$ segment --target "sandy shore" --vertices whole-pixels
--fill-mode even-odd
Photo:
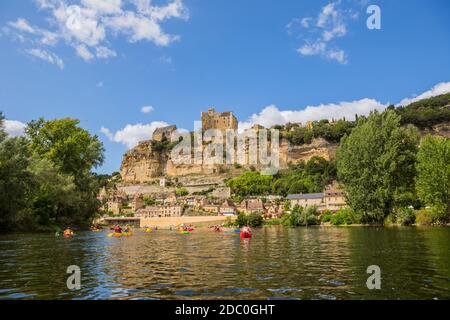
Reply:
[[[212,225],[219,225],[227,221],[228,217],[220,216],[182,216],[180,217],[173,217],[155,218],[141,219],[140,224],[141,228],[153,227],[157,227],[163,229],[168,229],[171,227],[177,226],[181,224],[192,225],[197,228],[208,227]]]

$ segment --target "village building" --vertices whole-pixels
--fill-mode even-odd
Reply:
[[[139,209],[143,208],[145,205],[144,199],[142,194],[136,194],[132,201],[129,203],[131,211],[134,212],[138,210]]]
[[[122,199],[120,198],[113,197],[106,203],[107,211],[108,212],[112,213],[114,215],[118,215],[121,213],[123,205]]]
[[[169,194],[164,200],[163,203],[166,205],[172,205],[177,203],[178,201],[177,196],[173,193]]]
[[[175,217],[180,217],[183,213],[183,206],[179,205],[158,205],[154,206],[148,206],[143,209],[139,209],[134,216],[146,219],[149,218]]]
[[[236,207],[232,201],[228,199],[226,199],[222,204],[219,209],[219,214],[221,215],[228,216],[232,216],[236,214]]]
[[[287,196],[287,200],[289,200],[291,208],[292,208],[296,205],[298,205],[305,208],[313,206],[317,207],[318,211],[322,211],[326,209],[325,204],[324,197],[324,193],[308,193],[304,194],[291,194]]]
[[[219,205],[211,204],[207,204],[203,206],[202,207],[203,211],[210,213],[213,213],[218,214],[220,210],[220,206]]]
[[[243,200],[240,204],[237,209],[241,212],[246,213],[244,214],[256,213],[254,212],[264,213],[265,209],[263,201],[260,199],[249,199],[247,200]]]
[[[269,205],[271,206],[266,206],[266,211],[264,216],[266,219],[279,218],[282,216],[283,212],[283,207],[280,205]]]
[[[218,129],[224,131],[228,129],[238,130],[238,123],[237,119],[232,112],[216,112],[214,108],[209,108],[207,112],[202,112],[201,114],[202,130],[205,131],[211,129]]]
[[[347,205],[344,192],[335,184],[336,185],[331,185],[327,187],[324,193],[324,200],[327,211],[328,210],[335,212],[342,208],[347,207]]]
[[[161,141],[164,139],[171,140],[171,136],[173,132],[177,130],[176,124],[164,127],[155,129],[154,133],[153,131],[152,139],[155,141]]]

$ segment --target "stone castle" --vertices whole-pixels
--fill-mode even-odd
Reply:
[[[124,155],[120,171],[123,182],[130,184],[136,184],[150,182],[158,178],[166,176],[169,177],[197,176],[210,178],[218,175],[233,167],[225,164],[220,165],[214,164],[176,164],[171,160],[170,151],[165,151],[161,152],[152,149],[153,141],[170,140],[172,134],[176,129],[175,125],[165,127],[156,129],[153,134],[152,140],[142,141],[135,147],[131,149]],[[329,160],[334,154],[336,146],[329,143],[322,139],[316,139],[310,145],[293,146],[285,139],[281,137],[279,152],[279,160],[281,168],[286,168],[289,163],[297,163],[301,161],[306,161],[315,156],[322,157]],[[201,112],[202,131],[204,132],[209,129],[218,129],[224,131],[228,129],[238,130],[238,120],[231,111],[223,112],[217,112],[214,108],[210,108],[207,112]],[[265,128],[259,125],[255,125],[254,129],[260,130]],[[248,169],[253,166],[247,165],[243,165],[244,169]],[[246,148],[245,152],[249,153]]]
[[[202,112],[201,114],[202,130],[205,131],[210,129],[214,129],[225,130],[229,129],[238,130],[238,119],[234,116],[232,112],[216,112],[214,108],[209,108],[207,112]]]

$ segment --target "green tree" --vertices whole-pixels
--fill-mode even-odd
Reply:
[[[449,216],[450,186],[450,139],[428,135],[422,141],[418,153],[416,185],[417,193],[421,201],[426,205],[432,207],[437,214],[439,222],[444,222],[448,220]]]
[[[176,196],[187,196],[189,193],[189,191],[185,188],[180,188],[176,190]]]
[[[8,138],[0,142],[0,230],[6,230],[13,229],[17,223],[19,215],[24,214],[28,204],[27,199],[31,191],[32,181],[32,176],[28,170],[29,160],[29,151],[26,142],[23,138]]]
[[[4,124],[4,117],[2,112],[0,112],[0,142],[1,142],[6,139],[7,135],[5,131]]]
[[[37,229],[49,226],[73,222],[72,216],[67,217],[68,213],[72,212],[74,207],[80,202],[79,195],[76,191],[76,187],[72,176],[62,173],[49,159],[34,157],[30,160],[29,170],[33,176],[33,190],[32,195],[28,198],[31,206],[32,214],[23,223],[27,223],[27,229]]]
[[[26,130],[26,136],[31,142],[30,146],[32,150],[41,156],[50,160],[65,173],[72,175],[77,179],[80,174],[84,175],[93,168],[102,164],[104,159],[104,148],[97,136],[91,136],[89,132],[79,126],[79,120],[69,118],[46,121],[42,118],[38,120],[30,122]]]
[[[64,214],[58,215],[59,219],[57,219],[58,224],[71,224],[83,226],[91,223],[91,219],[97,212],[100,204],[96,197],[98,190],[103,182],[90,170],[104,163],[103,147],[97,136],[91,136],[90,133],[79,126],[79,120],[68,118],[63,119],[46,121],[42,119],[30,122],[26,130],[26,136],[29,141],[30,148],[34,155],[50,161],[54,167],[62,174],[70,176],[72,178],[76,188],[72,194],[74,201],[71,205],[65,206],[63,210]],[[62,179],[61,175],[58,179]]]
[[[416,154],[419,137],[418,131],[414,126],[400,127],[400,116],[396,115],[391,109],[382,113],[376,111],[371,113],[367,120],[360,119],[357,126],[352,130],[351,134],[343,138],[337,152],[337,163],[338,177],[344,185],[349,205],[357,212],[362,212],[362,223],[383,223],[384,219],[392,210],[396,206],[395,197],[399,190],[411,190],[414,183]]]

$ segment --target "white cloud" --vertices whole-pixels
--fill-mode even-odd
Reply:
[[[57,65],[60,69],[64,69],[64,63],[62,59],[55,54],[49,51],[48,51],[41,49],[36,48],[25,51],[30,55],[40,59],[52,64]]]
[[[285,124],[289,122],[298,122],[303,123],[310,121],[325,119],[341,119],[345,117],[348,121],[354,119],[356,114],[361,115],[368,115],[371,110],[383,110],[388,106],[373,99],[366,98],[356,101],[335,103],[331,104],[324,104],[316,106],[308,106],[300,110],[280,110],[276,105],[270,105],[266,107],[258,114],[254,114],[246,121],[239,124],[239,129],[245,129],[250,127],[254,124],[259,124],[265,127],[270,127],[277,124]]]
[[[102,127],[100,130],[109,140],[114,142],[121,143],[125,145],[130,148],[134,147],[141,141],[147,140],[151,139],[153,133],[155,129],[162,127],[168,126],[168,123],[161,121],[155,121],[148,124],[140,124],[142,123],[132,125],[128,123],[123,129],[116,131],[118,132],[112,133],[108,128]]]
[[[18,30],[25,32],[32,33],[32,34],[36,32],[36,30],[31,26],[29,24],[26,20],[22,18],[18,18],[15,22],[9,22],[8,25]]]
[[[293,24],[299,24],[302,28],[301,37],[304,38],[303,43],[296,51],[304,56],[320,56],[328,60],[334,60],[342,64],[346,64],[348,60],[347,55],[344,50],[337,47],[331,43],[337,38],[344,37],[347,33],[347,25],[349,20],[357,19],[358,15],[353,9],[347,9],[343,8],[340,0],[325,5],[318,14],[317,18],[307,17],[300,19],[295,19],[288,24],[288,32],[292,34]],[[307,28],[307,33],[303,32]]]
[[[304,17],[306,18],[302,18],[301,21],[301,26],[305,28],[309,28],[310,27],[310,23],[311,23],[313,19],[310,17]]]
[[[405,106],[409,104],[419,100],[424,99],[443,94],[449,93],[450,91],[450,82],[443,82],[436,85],[431,89],[413,98],[406,98],[400,101],[399,105]]]
[[[4,126],[5,130],[8,135],[13,137],[20,136],[24,134],[24,131],[27,125],[19,121],[13,120],[4,120]]]
[[[248,121],[239,122],[239,129],[244,130],[249,128],[256,123],[268,128],[274,125],[278,124],[282,125],[291,122],[305,123],[308,121],[312,121],[326,119],[340,119],[353,120],[356,114],[366,116],[373,110],[383,111],[390,103],[382,103],[374,99],[365,98],[355,101],[334,103],[328,104],[323,104],[316,106],[308,106],[294,110],[280,110],[276,105],[270,105],[266,107],[260,112],[249,117]],[[411,99],[409,98],[403,99],[397,106],[402,105],[404,106],[415,101],[432,97],[450,92],[450,82],[443,82],[436,85],[429,90]]]
[[[78,45],[76,48],[77,55],[81,57],[83,60],[88,61],[92,60],[94,57],[94,56],[85,45]]]
[[[144,106],[141,108],[141,112],[144,113],[150,113],[154,111],[154,107],[152,106]]]
[[[189,16],[187,8],[183,5],[183,0],[169,0],[164,4],[157,5],[148,0],[36,0],[41,12],[47,14],[48,28],[42,28],[31,25],[27,20],[20,18],[13,22],[9,22],[4,33],[17,38],[23,42],[29,42],[34,45],[53,46],[61,41],[73,48],[79,57],[86,61],[96,59],[104,59],[116,57],[117,53],[111,46],[110,36],[124,35],[129,42],[149,41],[159,46],[166,46],[179,39],[179,36],[166,33],[162,28],[162,23],[170,19],[181,19],[186,20]]]
[[[101,46],[96,48],[96,57],[106,59],[112,57],[116,57],[117,55],[117,53],[113,50],[110,49],[106,47]]]

